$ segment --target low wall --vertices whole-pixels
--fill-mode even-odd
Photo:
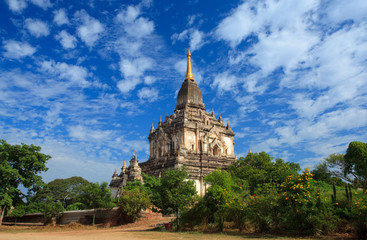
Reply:
[[[56,223],[60,224],[81,223],[79,224],[89,225],[93,224],[93,217],[95,213],[95,224],[104,224],[109,226],[123,224],[123,217],[120,212],[118,207],[111,209],[95,209],[83,210],[67,211],[63,212],[61,216],[57,218]],[[6,225],[15,224],[24,225],[28,223],[31,225],[38,224],[46,222],[42,213],[34,213],[32,214],[26,214],[22,217],[16,217],[8,216],[4,217],[3,224],[8,224]],[[162,218],[161,214],[153,212],[149,209],[141,212],[143,219]]]

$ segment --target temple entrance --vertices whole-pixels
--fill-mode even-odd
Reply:
[[[213,156],[218,156],[219,154],[219,148],[216,144],[213,149]]]

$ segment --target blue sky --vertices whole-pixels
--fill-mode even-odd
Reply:
[[[331,153],[345,152],[349,141],[367,141],[367,0],[320,1],[316,0],[210,1],[113,1],[4,0],[0,2],[0,137],[12,144],[24,143],[38,145],[53,158],[48,163],[49,171],[43,174],[44,181],[80,175],[90,181],[109,181],[115,168],[121,168],[124,159],[129,160],[134,149],[140,162],[148,160],[148,135],[152,122],[156,128],[160,116],[173,113],[177,93],[184,79],[186,68],[186,53],[189,46],[192,53],[193,74],[200,87],[207,110],[223,116],[225,123],[229,120],[235,134],[237,156],[247,155],[249,145],[253,152],[265,151],[273,156],[300,163],[302,167],[313,166]]]

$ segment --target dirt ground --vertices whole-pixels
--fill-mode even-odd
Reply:
[[[77,226],[73,228],[69,226],[45,227],[4,226],[0,226],[0,240],[80,240],[116,240],[127,239],[131,240],[144,239],[163,239],[167,240],[176,239],[210,239],[208,240],[230,239],[297,239],[295,238],[277,237],[269,235],[256,235],[252,234],[248,235],[238,235],[237,233],[215,234],[191,232],[170,232],[154,230],[165,222],[169,222],[171,218],[159,219],[143,220],[136,223],[115,227],[108,228],[87,226]],[[301,238],[304,240],[309,238]]]

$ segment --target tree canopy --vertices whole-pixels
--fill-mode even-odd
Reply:
[[[48,183],[47,186],[50,193],[49,196],[55,200],[66,203],[64,205],[68,205],[76,202],[76,199],[78,195],[81,191],[82,187],[89,184],[89,182],[83,178],[81,177],[74,176],[66,179],[56,179]]]
[[[177,225],[179,230],[179,212],[185,207],[189,206],[193,202],[193,197],[196,193],[196,189],[193,181],[189,180],[189,176],[185,169],[175,169],[173,170],[168,170],[162,174],[160,181],[150,181],[155,183],[152,189],[152,203],[157,207],[158,207],[163,214],[166,214],[175,212],[177,215]]]
[[[28,192],[35,192],[42,187],[44,183],[39,175],[42,171],[47,171],[46,163],[51,157],[40,152],[42,147],[31,145],[22,144],[20,145],[13,145],[9,144],[4,140],[0,140],[0,207],[0,225],[6,208],[21,202],[25,195],[18,189],[20,185],[28,189]]]
[[[360,182],[364,189],[367,189],[367,143],[360,142],[356,141],[354,141],[349,144],[348,148],[344,157],[345,165],[344,171],[344,175],[351,174]]]
[[[86,209],[106,208],[110,208],[114,207],[114,205],[112,197],[107,182],[103,182],[102,184],[96,183],[90,183],[81,187],[81,191],[77,198],[78,202],[80,202],[83,204],[83,208]]]

